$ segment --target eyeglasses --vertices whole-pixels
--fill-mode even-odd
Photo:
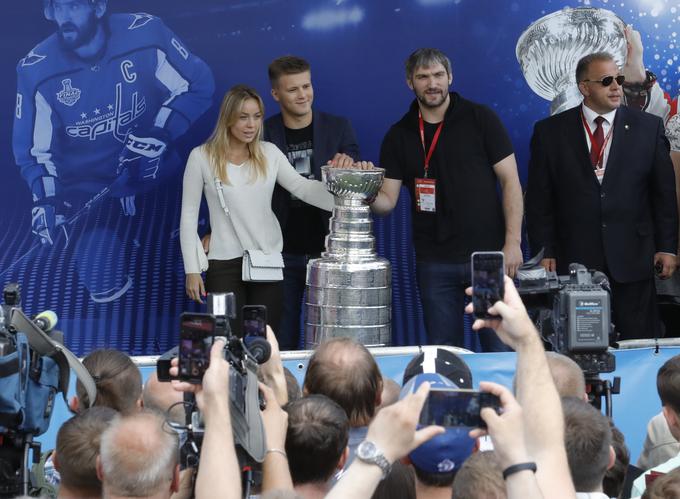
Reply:
[[[615,77],[613,76],[607,76],[600,80],[590,80],[586,79],[581,81],[586,82],[598,82],[602,84],[602,86],[606,87],[610,86],[615,79],[618,85],[622,85],[625,81],[625,75],[619,75]]]

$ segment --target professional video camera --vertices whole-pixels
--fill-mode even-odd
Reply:
[[[237,317],[234,293],[208,294],[208,314],[183,313],[180,320],[180,344],[160,357],[157,364],[157,372],[160,382],[175,379],[196,383],[200,383],[209,363],[211,346],[215,337],[225,337],[224,357],[230,364],[230,410],[233,433],[239,460],[242,465],[260,463],[264,460],[266,445],[263,425],[260,412],[261,404],[258,387],[257,370],[258,365],[268,360],[272,350],[266,339],[266,317],[256,314],[265,307],[244,307],[244,313],[250,312],[244,320],[245,331],[242,339],[231,333],[230,319]],[[192,467],[198,465],[204,430],[202,417],[193,399],[193,394],[185,393],[186,425],[175,426],[180,438],[181,467]],[[170,364],[173,357],[178,357],[178,378],[171,378],[169,372]]]
[[[613,385],[609,380],[601,380],[599,374],[614,372],[616,357],[608,351],[610,342],[615,338],[615,330],[611,320],[611,302],[609,281],[604,273],[597,271],[590,271],[583,265],[576,263],[569,264],[570,275],[560,277],[553,271],[546,271],[539,263],[543,256],[542,252],[531,260],[522,265],[518,272],[518,292],[544,339],[556,352],[569,356],[583,369],[590,391],[591,402],[599,408],[601,396],[606,397],[607,412],[611,416],[611,394],[619,393],[620,378],[615,377]]]
[[[20,308],[21,298],[19,285],[12,283],[3,288],[3,303],[0,309],[0,498],[31,494],[37,491],[29,472],[31,452],[34,464],[40,460],[40,444],[32,439],[46,431],[49,425],[57,393],[62,392],[65,402],[69,382],[70,366],[74,370],[86,389],[90,400],[94,401],[96,397],[95,383],[80,362],[63,344],[63,333],[53,330],[57,320],[56,313],[48,311],[39,314],[31,321]]]

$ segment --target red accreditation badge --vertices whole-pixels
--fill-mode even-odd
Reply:
[[[428,178],[415,178],[415,187],[416,209],[419,212],[423,212],[434,213],[436,210],[436,180]]]

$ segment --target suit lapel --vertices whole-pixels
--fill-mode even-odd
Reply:
[[[611,143],[603,180],[603,186],[608,178],[612,177],[621,167],[619,158],[625,157],[625,150],[629,141],[627,135],[630,128],[627,117],[625,106],[620,106],[617,111],[614,119]]]
[[[565,136],[568,137],[568,143],[573,145],[578,162],[577,168],[582,168],[587,175],[599,188],[599,184],[591,163],[590,158],[589,149],[584,128],[583,120],[581,116],[581,105],[572,109],[571,114],[566,121]]]

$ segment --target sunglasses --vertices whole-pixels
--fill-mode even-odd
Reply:
[[[598,82],[602,84],[602,86],[607,87],[613,83],[614,79],[620,87],[625,81],[625,75],[619,75],[615,77],[613,76],[607,76],[600,80],[590,80],[586,79],[581,81],[586,82]]]

